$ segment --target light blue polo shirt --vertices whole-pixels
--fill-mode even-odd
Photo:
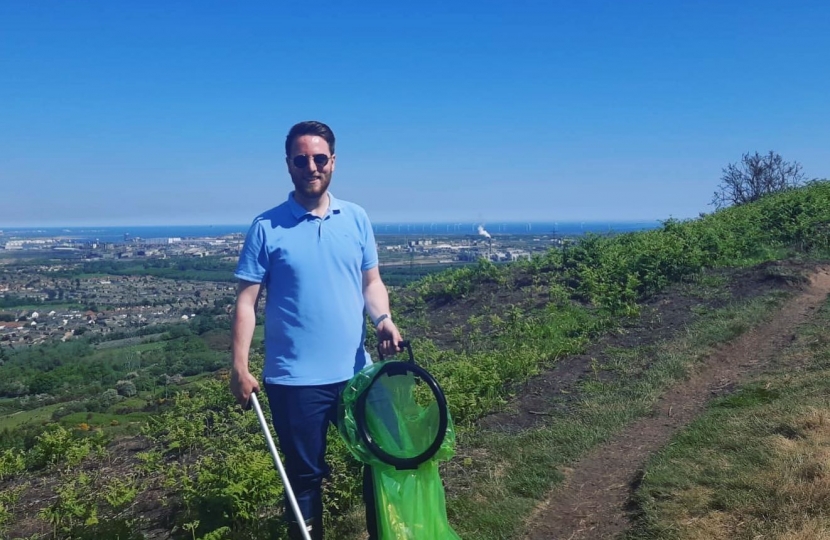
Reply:
[[[265,309],[265,382],[289,385],[322,385],[348,380],[371,360],[364,347],[365,326],[362,272],[378,265],[378,258],[374,235],[368,216],[360,206],[330,197],[330,207],[324,218],[315,217],[294,200],[292,191],[287,201],[255,218],[244,243],[235,274],[238,279],[263,284],[267,291]]]

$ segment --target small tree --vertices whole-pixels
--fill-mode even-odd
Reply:
[[[101,406],[105,409],[109,407],[118,402],[121,398],[116,389],[112,388],[105,391],[101,394],[99,399]]]
[[[135,386],[132,382],[125,380],[121,380],[116,383],[116,390],[119,395],[126,397],[131,397],[136,395],[137,391]]]
[[[801,171],[802,167],[798,162],[787,162],[778,154],[771,151],[766,155],[762,155],[757,152],[753,154],[744,154],[740,163],[730,164],[722,170],[723,174],[720,185],[715,193],[711,204],[718,208],[748,203],[759,199],[764,196],[799,186],[803,183],[804,177]]]

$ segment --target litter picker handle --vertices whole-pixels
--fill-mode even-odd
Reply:
[[[398,348],[405,349],[408,353],[410,363],[415,363],[414,356],[411,345],[410,341],[406,340],[398,342]],[[379,357],[380,361],[383,361],[385,358],[382,352],[380,342],[377,346],[377,350]]]
[[[305,521],[297,502],[286,473],[278,453],[268,425],[262,411],[261,407],[257,398],[256,393],[252,393],[249,402],[253,407],[265,436],[268,447],[281,477],[284,487],[286,493],[295,516],[304,540],[312,540],[308,531],[305,525]]]

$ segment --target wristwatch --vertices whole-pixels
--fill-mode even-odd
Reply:
[[[374,326],[377,328],[383,320],[389,318],[389,314],[381,314],[377,319],[373,321]]]

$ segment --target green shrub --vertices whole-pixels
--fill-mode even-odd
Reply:
[[[2,481],[23,472],[26,468],[26,461],[23,452],[16,449],[8,449],[0,452],[0,481]]]

